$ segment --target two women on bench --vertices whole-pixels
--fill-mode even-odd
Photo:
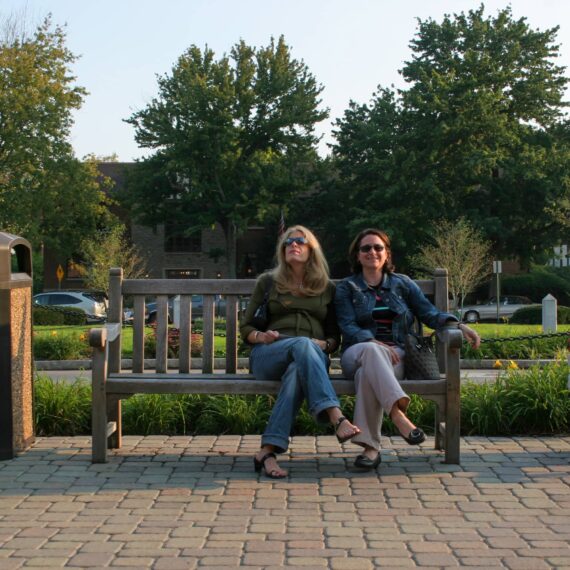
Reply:
[[[294,422],[302,403],[305,398],[310,412],[317,421],[330,421],[334,426],[339,442],[347,441],[359,433],[359,429],[343,416],[338,400],[328,375],[329,354],[339,346],[340,335],[334,308],[335,285],[329,280],[328,266],[319,243],[313,233],[303,226],[293,226],[285,231],[278,243],[276,252],[277,268],[259,277],[240,328],[241,337],[252,345],[250,360],[251,371],[259,380],[280,380],[282,385],[262,438],[262,447],[253,459],[256,472],[263,469],[269,478],[284,478],[288,473],[279,467],[275,454],[285,452],[289,444],[289,438]],[[255,314],[267,293],[268,320],[266,330],[259,330],[255,325]]]
[[[258,379],[281,380],[282,386],[262,439],[262,447],[253,460],[255,468],[273,478],[285,477],[287,473],[278,466],[275,454],[287,449],[292,426],[302,402],[306,397],[311,413],[319,420],[327,418],[335,425],[337,438],[342,442],[350,439],[365,449],[355,460],[355,467],[374,470],[380,463],[380,431],[384,410],[389,415],[402,436],[410,445],[417,445],[425,440],[425,434],[410,421],[406,414],[410,399],[397,380],[403,378],[403,341],[406,328],[411,328],[414,317],[434,329],[458,320],[453,315],[441,312],[429,302],[415,283],[407,276],[394,273],[389,238],[384,232],[374,229],[364,230],[357,235],[348,251],[354,274],[341,282],[336,290],[328,277],[328,268],[319,244],[314,235],[301,225],[286,230],[277,247],[278,268],[259,277],[241,328],[242,337],[253,345],[250,360],[252,372]],[[355,426],[343,416],[328,376],[329,354],[337,348],[339,340],[337,317],[343,337],[341,364],[344,374],[356,382]],[[269,291],[268,305],[270,320],[266,332],[253,327],[255,311],[264,302],[265,291]],[[477,333],[465,325],[459,324],[464,336],[476,348],[480,341]]]

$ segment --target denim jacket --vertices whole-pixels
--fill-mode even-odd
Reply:
[[[403,348],[405,333],[413,330],[414,317],[432,329],[440,328],[448,321],[457,322],[457,318],[451,314],[440,312],[425,296],[417,284],[406,275],[394,273],[385,273],[381,284],[382,296],[385,303],[396,315],[393,324],[393,333],[394,341]],[[368,286],[361,273],[346,278],[336,285],[335,304],[338,322],[343,336],[342,351],[359,342],[366,342],[374,338],[376,333],[376,324],[372,317],[372,311],[376,303],[374,291]]]

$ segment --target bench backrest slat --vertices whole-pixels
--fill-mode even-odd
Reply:
[[[237,359],[238,355],[237,351],[238,341],[238,297],[235,295],[228,295],[226,298],[226,373],[233,373],[237,372]]]
[[[133,362],[132,367],[133,373],[142,373],[144,370],[144,361],[145,309],[145,299],[144,295],[138,295],[134,297],[134,312],[133,335]]]
[[[214,327],[215,309],[214,311],[215,296],[211,294],[209,295],[203,295],[203,367],[202,369],[203,373],[213,373],[214,367]]]
[[[168,343],[168,295],[158,295],[156,303],[157,312],[156,329],[156,373],[167,373]]]
[[[179,348],[179,369],[181,373],[189,373],[191,369],[191,330],[192,324],[191,320],[192,302],[192,297],[189,295],[182,295],[180,298],[180,325]]]
[[[191,373],[192,325],[192,295],[203,295],[203,328],[202,369],[203,373],[210,374],[214,372],[216,298],[219,294],[224,296],[226,312],[226,346],[225,373],[237,373],[239,335],[238,334],[238,311],[241,296],[250,296],[255,286],[255,280],[213,279],[198,280],[190,279],[122,279],[122,269],[111,269],[109,294],[110,304],[108,314],[110,323],[122,323],[123,296],[131,294],[134,298],[133,351],[133,373],[140,373],[144,372],[145,306],[145,297],[154,296],[157,302],[156,325],[156,373],[167,373],[168,359],[168,297],[180,296],[179,367],[179,373]],[[434,278],[416,281],[421,290],[432,299],[439,310],[448,311],[447,271],[438,269],[434,274]],[[120,372],[121,352],[121,336],[109,344],[109,372]]]

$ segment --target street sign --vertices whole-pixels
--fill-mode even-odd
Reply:
[[[61,265],[62,264],[58,265],[56,272],[56,276],[58,280],[59,284],[61,284],[61,282],[63,279],[64,275],[64,271]]]
[[[502,261],[493,261],[493,273],[498,274],[502,273]]]

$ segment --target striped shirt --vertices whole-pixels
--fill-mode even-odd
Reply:
[[[372,317],[377,326],[375,338],[377,340],[387,344],[394,344],[392,331],[394,318],[396,317],[396,313],[389,308],[384,302],[378,289],[374,288],[376,303],[372,311]]]

